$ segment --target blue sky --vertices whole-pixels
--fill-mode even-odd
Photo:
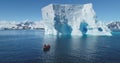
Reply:
[[[120,0],[0,0],[0,21],[4,20],[9,21],[23,21],[27,19],[31,20],[32,21],[40,21],[41,19],[41,8],[51,3],[68,4],[80,4],[93,3],[93,6],[95,11],[98,18],[98,20],[107,21],[116,20],[120,20],[120,3],[119,5]]]

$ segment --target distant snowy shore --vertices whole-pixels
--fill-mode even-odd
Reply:
[[[44,26],[41,21],[32,22],[32,21],[19,22],[9,21],[0,21],[0,30],[26,30],[39,29],[44,29]]]

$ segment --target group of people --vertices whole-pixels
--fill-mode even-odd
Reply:
[[[43,49],[44,51],[48,51],[50,49],[50,45],[48,44],[49,45],[44,44]]]

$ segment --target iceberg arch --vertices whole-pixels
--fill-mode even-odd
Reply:
[[[80,25],[80,30],[84,36],[85,35],[86,35],[87,30],[88,32],[87,26],[89,25],[85,22],[81,22]]]
[[[59,15],[55,15],[54,20],[55,21],[54,26],[55,30],[57,30],[57,35],[61,34],[64,35],[71,35],[72,30],[71,26],[68,25],[68,21],[69,20],[65,19],[65,16],[61,19]],[[65,21],[61,23],[61,20]]]

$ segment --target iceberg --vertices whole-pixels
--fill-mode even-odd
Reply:
[[[103,23],[96,20],[97,19],[96,16],[95,11],[94,11],[92,3],[87,3],[89,4],[78,5],[80,4],[49,4],[49,5],[44,7],[41,9],[42,13],[43,22],[44,24],[45,34],[60,35],[76,35],[80,36],[85,35],[107,35],[111,36],[112,35],[110,29]]]

